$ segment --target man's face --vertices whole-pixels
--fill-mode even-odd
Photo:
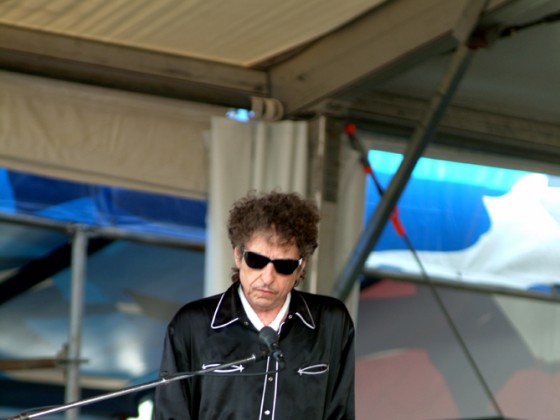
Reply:
[[[242,288],[248,301],[257,314],[261,315],[267,313],[275,316],[284,303],[288,293],[292,290],[304,267],[305,261],[291,274],[287,275],[279,274],[272,263],[269,263],[261,269],[250,268],[244,259],[240,248],[236,247],[234,251],[235,262],[240,271],[239,275]],[[245,251],[256,253],[271,259],[285,259],[298,260],[300,257],[297,246],[293,244],[285,244],[279,245],[278,237],[265,233],[256,233],[245,245]]]

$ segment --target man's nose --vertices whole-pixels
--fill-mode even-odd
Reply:
[[[276,273],[274,266],[270,261],[263,269],[262,274],[262,278],[265,283],[269,284],[273,282],[275,277]]]

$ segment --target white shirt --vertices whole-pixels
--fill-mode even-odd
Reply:
[[[247,315],[249,319],[255,327],[259,331],[265,326],[249,303],[243,291],[241,286],[237,288],[242,304]],[[278,332],[282,321],[287,313],[291,299],[291,293],[289,293],[286,298],[285,302],[279,312],[275,318],[270,324],[269,326]]]

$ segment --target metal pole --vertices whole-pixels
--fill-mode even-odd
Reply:
[[[403,160],[379,204],[358,241],[347,263],[337,281],[333,290],[332,295],[342,300],[346,299],[350,293],[356,280],[362,272],[366,260],[380,236],[418,160],[431,140],[443,115],[472,59],[474,52],[468,45],[468,39],[477,22],[478,17],[485,8],[487,0],[470,0],[457,27],[458,46],[451,60],[449,67],[443,76],[424,116],[416,128],[404,155]]]
[[[20,214],[12,214],[0,213],[0,223],[6,223],[51,229],[65,233],[72,232],[77,229],[85,229],[87,228],[91,237],[100,237],[118,240],[126,240],[144,243],[203,251],[205,248],[205,241],[201,239],[195,239],[176,237],[171,237],[160,234],[130,231],[120,228],[106,226],[82,225],[78,225],[72,222],[64,222],[36,216]]]
[[[237,366],[259,361],[272,356],[273,351],[270,349],[258,353],[254,353],[245,358],[196,371],[188,372],[180,372],[170,375],[162,375],[159,379],[126,388],[112,392],[76,401],[72,401],[63,405],[50,407],[33,411],[27,411],[15,416],[3,420],[27,420],[72,409],[86,405],[118,397],[132,393],[153,388],[162,385],[167,385],[168,383],[193,377],[198,376],[208,375],[233,366]],[[286,369],[279,361],[276,364],[277,369],[265,373],[275,373]]]
[[[68,403],[78,400],[81,394],[79,381],[81,341],[83,309],[84,301],[84,281],[88,240],[86,232],[84,228],[79,228],[75,230],[72,240],[71,293],[69,319],[70,317],[68,352],[67,357],[69,361],[66,371],[66,379],[65,402]],[[65,412],[65,420],[77,420],[79,416],[79,408]]]
[[[468,292],[473,293],[487,294],[500,296],[504,296],[528,300],[560,304],[560,296],[556,293],[546,293],[515,289],[505,286],[490,285],[461,281],[455,278],[449,277],[439,277],[429,276],[429,282],[438,288],[443,288]],[[387,279],[404,282],[426,284],[426,276],[422,273],[418,274],[373,268],[364,268],[364,274],[370,278],[377,279]]]
[[[335,296],[344,299],[348,296],[358,276],[362,271],[366,260],[380,236],[387,221],[391,215],[398,200],[418,160],[431,140],[446,109],[474,55],[468,44],[468,37],[474,26],[476,19],[486,6],[487,0],[470,0],[464,14],[470,21],[474,20],[463,33],[464,39],[453,55],[449,68],[443,77],[423,119],[414,132],[401,164],[376,210],[358,241],[356,247],[333,292]],[[491,403],[498,414],[503,415],[499,406],[475,361],[468,349],[436,289],[434,284],[424,271],[425,278],[452,331],[474,371]]]
[[[355,281],[361,273],[366,260],[380,236],[386,223],[390,216],[416,164],[430,141],[445,110],[470,60],[472,53],[466,46],[461,45],[455,53],[450,67],[432,101],[424,119],[416,129],[404,155],[403,160],[379,204],[358,241],[353,252],[334,289],[334,296],[344,300],[351,290]]]

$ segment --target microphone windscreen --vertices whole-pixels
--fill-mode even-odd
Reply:
[[[266,326],[260,330],[259,334],[259,338],[262,343],[266,345],[267,348],[271,349],[274,344],[278,343],[279,339],[279,337],[277,333],[272,327]]]

